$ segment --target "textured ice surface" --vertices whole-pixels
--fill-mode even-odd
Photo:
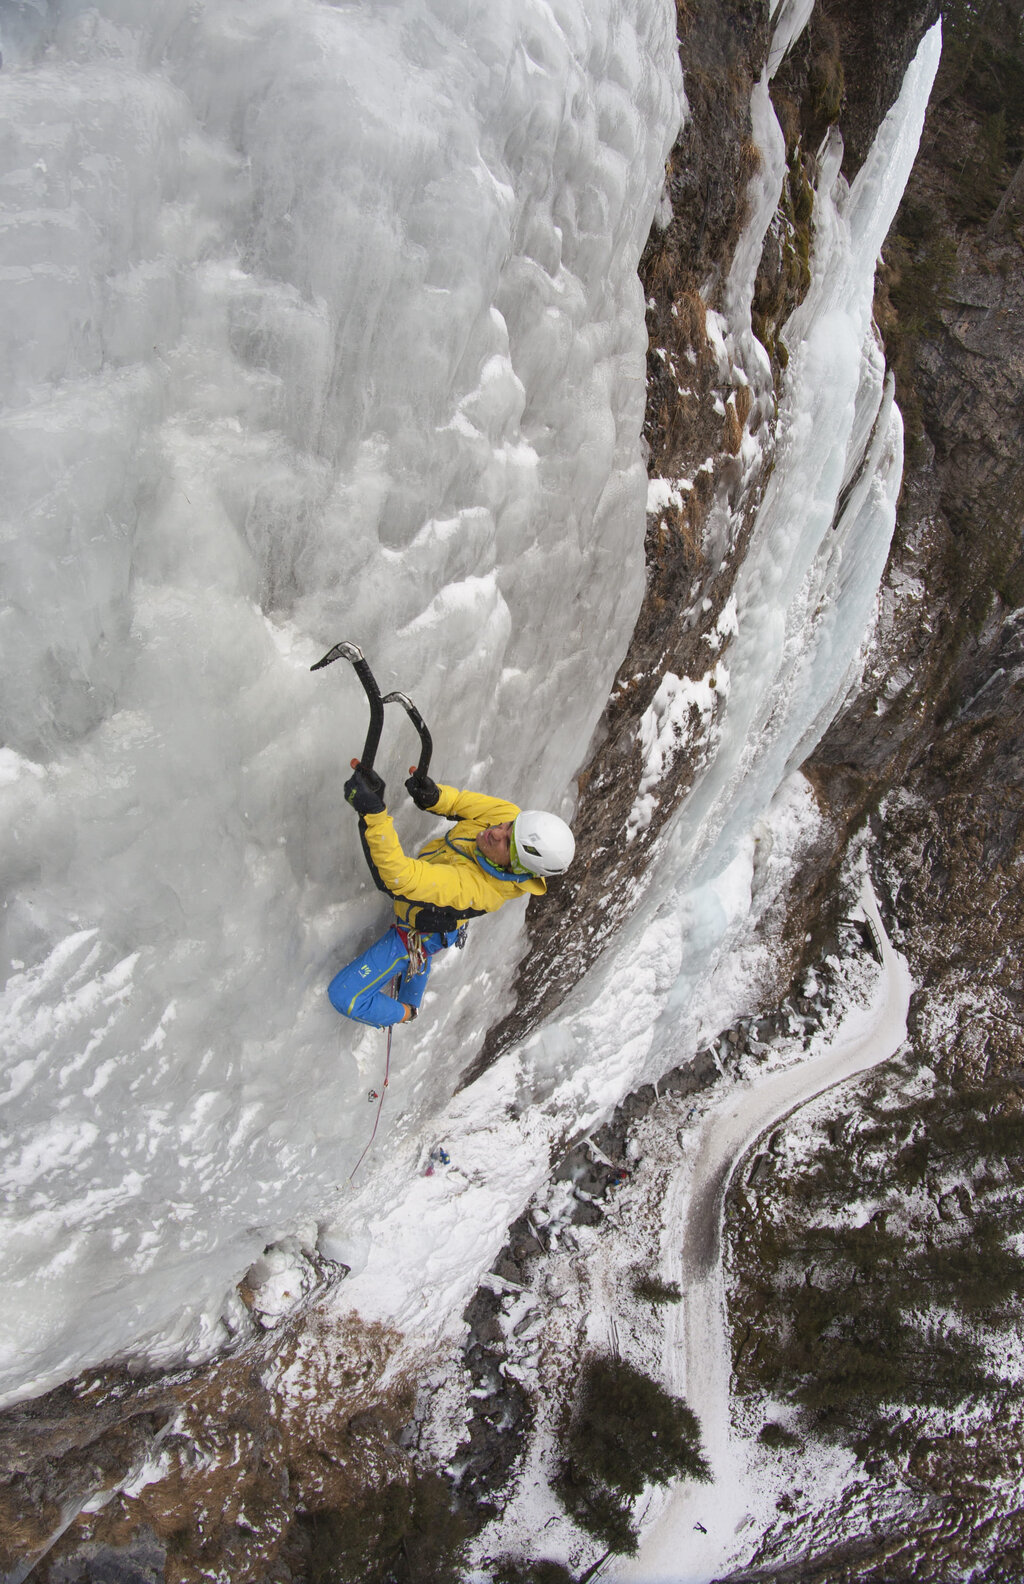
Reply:
[[[308,0],[110,0],[88,8],[55,0],[47,8],[0,7],[5,60],[0,80],[0,365],[3,369],[0,864],[5,893],[2,1118],[7,1211],[0,1238],[5,1293],[0,1390],[17,1396],[148,1336],[197,1347],[224,1335],[208,1318],[261,1249],[336,1198],[369,1130],[365,1094],[383,1047],[336,1018],[322,991],[332,972],[382,926],[387,910],[369,886],[340,784],[365,732],[363,697],[347,665],[311,677],[308,665],[340,637],[361,643],[385,686],[411,691],[435,731],[437,775],[569,811],[577,771],[626,644],[642,590],[645,475],[639,453],[646,335],[637,269],[682,103],[668,0],[496,0],[485,7],[438,0],[337,7]],[[416,1034],[401,1037],[386,1121],[395,1138],[413,1137],[505,1000],[523,909],[474,938],[473,961],[453,955]],[[416,744],[402,715],[389,719],[381,765],[394,791]],[[428,832],[398,791],[405,834]]]

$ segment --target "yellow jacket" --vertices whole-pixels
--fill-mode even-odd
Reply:
[[[526,894],[544,895],[547,883],[541,877],[496,869],[476,848],[476,837],[482,829],[512,820],[521,812],[517,806],[507,801],[442,785],[437,803],[428,812],[454,820],[454,828],[428,842],[415,859],[403,852],[388,811],[367,815],[360,821],[364,850],[378,886],[394,898],[397,923],[425,934],[456,929],[472,917],[499,909],[505,902]]]

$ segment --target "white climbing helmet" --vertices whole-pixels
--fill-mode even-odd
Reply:
[[[545,811],[525,810],[519,813],[512,826],[513,862],[532,873],[544,877],[556,875],[568,869],[575,853],[575,841],[569,826],[559,817]]]

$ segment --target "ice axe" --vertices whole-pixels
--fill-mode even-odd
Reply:
[[[410,772],[418,780],[427,780],[432,752],[432,738],[423,718],[412,700],[404,692],[394,691],[383,697],[383,703],[396,702],[402,706],[408,715],[419,736],[421,748],[418,764],[414,767],[410,767]]]
[[[354,769],[358,764],[365,771],[372,771],[375,756],[378,748],[384,719],[383,699],[374,675],[360,648],[351,642],[342,642],[335,645],[309,669],[316,671],[340,659],[348,660],[352,665],[366,694],[370,711],[370,719],[361,759],[351,761]]]
[[[370,721],[361,759],[352,761],[352,767],[360,766],[365,770],[372,770],[382,730],[385,702],[397,702],[405,709],[420,738],[421,750],[418,765],[410,770],[420,779],[427,779],[432,751],[432,738],[423,718],[412,700],[404,692],[394,691],[383,697],[372,671],[361,650],[356,644],[345,641],[337,644],[311,667],[312,672],[321,669],[339,659],[348,660],[352,665],[366,693],[370,710]]]

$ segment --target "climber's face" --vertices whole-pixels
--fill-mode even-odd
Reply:
[[[476,840],[477,847],[490,864],[503,868],[509,868],[511,861],[511,842],[513,823],[512,821],[489,827],[479,833]]]

